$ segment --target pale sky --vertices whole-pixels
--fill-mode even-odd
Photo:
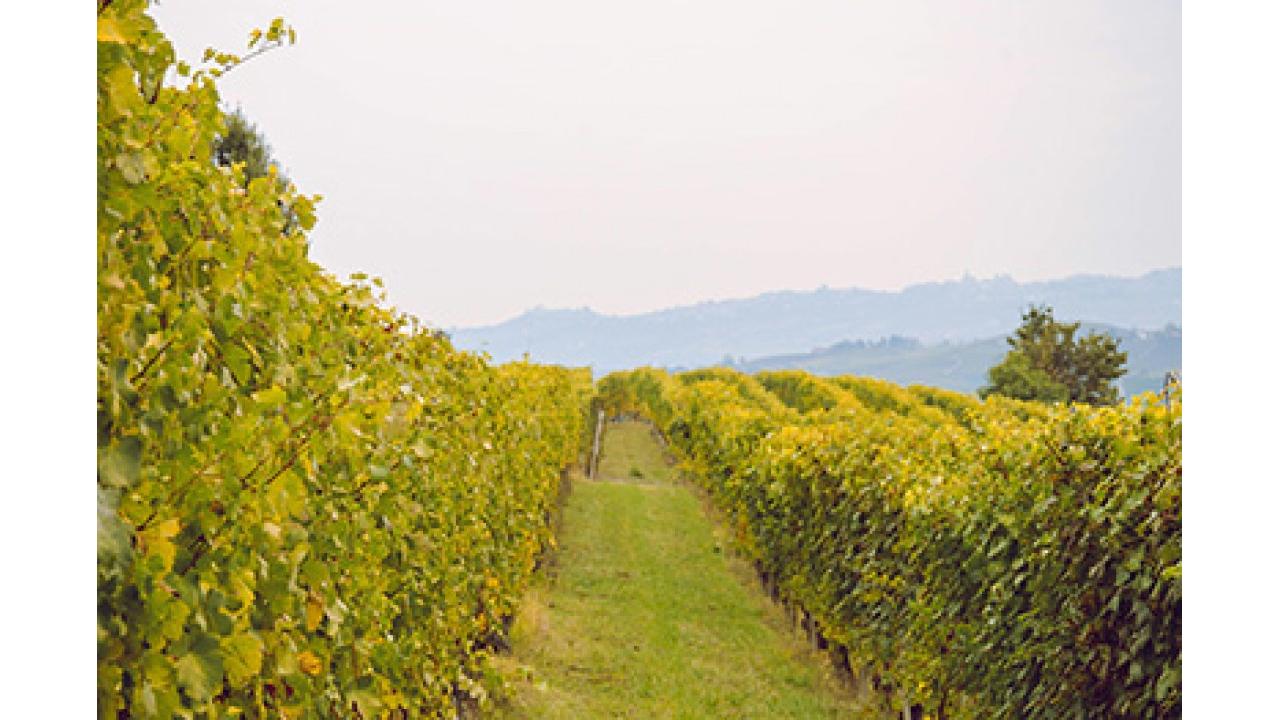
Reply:
[[[1085,272],[1130,275],[1181,264],[1181,4],[1167,0],[964,1],[648,2],[330,2],[322,0],[166,0],[152,11],[185,59],[196,60],[207,45],[239,52],[250,29],[283,14],[299,32],[298,44],[256,59],[220,81],[224,101],[245,108],[303,192],[323,194],[311,257],[341,276],[360,270],[385,278],[392,304],[442,327],[494,323],[538,305],[633,313],[693,302],[820,286],[895,289],[917,282],[1002,274],[1029,281]]]

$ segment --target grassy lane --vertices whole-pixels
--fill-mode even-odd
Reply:
[[[625,423],[610,426],[603,449],[600,481],[578,480],[565,510],[562,546],[554,576],[532,591],[513,628],[513,653],[502,660],[510,675],[518,678],[507,718],[814,718],[862,716],[852,698],[838,687],[819,660],[786,630],[781,615],[731,571],[712,527],[690,490],[670,481],[671,472],[645,424]]]

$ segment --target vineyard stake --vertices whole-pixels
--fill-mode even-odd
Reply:
[[[598,411],[596,427],[593,442],[593,447],[591,461],[590,463],[588,477],[594,480],[598,471],[598,461],[600,441],[604,419],[604,411],[602,409]]]

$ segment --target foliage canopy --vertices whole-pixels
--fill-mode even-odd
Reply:
[[[1007,340],[1011,348],[1002,361],[988,371],[989,384],[978,391],[981,398],[999,394],[1014,399],[1047,402],[1077,402],[1099,405],[1115,404],[1119,399],[1119,392],[1112,382],[1124,375],[1127,353],[1120,350],[1117,339],[1103,334],[1093,333],[1077,338],[1080,322],[1066,323],[1056,321],[1049,306],[1033,306],[1022,315],[1022,323]]]
[[[766,585],[829,645],[837,662],[879,679],[888,701],[922,706],[928,716],[957,720],[1181,717],[1181,392],[1174,386],[1163,400],[1149,393],[1127,403],[1100,407],[1051,405],[994,397],[984,400],[930,388],[904,388],[856,377],[823,378],[791,372],[744,376],[723,368],[676,375],[644,368],[608,375],[597,384],[600,401],[608,413],[641,413],[661,427],[691,478],[705,488]]]
[[[254,54],[294,39],[283,19],[251,33],[244,57],[209,50],[198,69],[177,60],[171,44],[149,16],[145,0],[101,2],[97,19],[97,683],[100,718],[456,716],[462,705],[484,699],[485,659],[552,536],[548,518],[560,488],[562,468],[578,456],[589,374],[521,363],[494,367],[384,305],[379,282],[358,274],[345,284],[307,259],[306,243],[318,198],[301,195],[271,172],[254,178],[247,162],[220,165],[212,156],[216,138],[229,132],[214,80]]]

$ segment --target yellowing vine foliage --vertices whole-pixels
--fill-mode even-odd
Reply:
[[[723,368],[674,375],[642,368],[605,377],[597,387],[605,410],[646,414],[662,428],[693,474],[730,518],[744,549],[769,587],[856,671],[869,673],[897,704],[905,698],[935,718],[1124,718],[1179,717],[1181,710],[1181,392],[1160,399],[1149,395],[1118,407],[1052,406],[999,398],[984,401],[940,390],[901,387],[863,378],[824,379],[793,371],[746,376]]]
[[[381,304],[376,281],[339,282],[307,259],[305,232],[314,225],[314,200],[265,177],[244,185],[241,169],[218,169],[210,159],[211,144],[223,121],[214,78],[244,59],[210,51],[200,71],[176,62],[172,46],[150,18],[144,0],[99,2],[97,47],[98,169],[98,698],[101,717],[326,717],[451,716],[465,698],[481,697],[484,648],[495,643],[550,534],[549,519],[565,467],[579,454],[591,379],[587,372],[520,364],[493,367]],[[292,31],[280,20],[250,36],[251,53],[292,41]],[[298,227],[286,230],[282,206],[297,214]]]

